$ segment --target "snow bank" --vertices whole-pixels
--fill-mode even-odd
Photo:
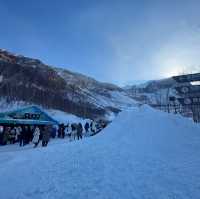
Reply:
[[[84,119],[71,114],[69,114],[65,112],[58,110],[50,109],[46,110],[48,109],[45,110],[48,114],[49,115],[57,121],[59,121],[59,123],[65,123],[63,124],[72,123],[78,123],[83,121]]]
[[[177,198],[184,199],[188,198],[198,199],[200,194],[200,130],[199,126],[185,118],[157,111],[145,106],[138,108],[134,108],[128,111],[122,112],[102,133],[79,142],[50,144],[47,148],[38,148],[34,150],[27,150],[15,152],[4,152],[0,153],[0,188],[1,198],[23,199],[27,198],[36,199],[63,199],[68,198],[72,199],[79,198],[120,199],[124,198],[147,199],[168,199]]]

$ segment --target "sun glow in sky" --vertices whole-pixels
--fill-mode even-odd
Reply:
[[[161,76],[165,77],[169,77],[179,75],[183,73],[183,69],[184,63],[180,63],[182,62],[176,59],[171,58],[171,59],[166,60],[162,60],[163,62],[164,63],[160,62],[160,64],[162,67],[160,68],[160,72]]]
[[[165,72],[167,73],[163,74],[167,77],[176,76],[181,74],[181,67],[179,66],[173,66],[169,69],[170,70]]]

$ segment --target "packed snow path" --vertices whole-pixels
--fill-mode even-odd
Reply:
[[[5,199],[75,199],[79,198],[84,199],[124,199],[187,199],[199,199],[200,195],[200,130],[199,126],[184,118],[153,110],[147,107],[142,107],[121,113],[115,121],[99,135],[77,142],[66,143],[51,145],[46,148],[39,148],[31,150],[12,152],[5,152],[0,154],[0,198]]]

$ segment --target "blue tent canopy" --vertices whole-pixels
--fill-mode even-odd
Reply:
[[[35,125],[57,125],[58,123],[59,122],[55,120],[46,113],[43,110],[36,106],[31,106],[27,107],[13,111],[3,112],[5,113],[0,113],[0,124],[18,124]]]

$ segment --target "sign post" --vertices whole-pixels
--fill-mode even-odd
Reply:
[[[171,77],[178,83],[182,83],[191,82],[200,81],[200,73],[197,73],[193,74],[184,75],[176,76]]]
[[[200,122],[200,85],[192,85],[191,82],[195,82],[199,81],[200,83],[200,73],[195,73],[197,74],[192,74],[177,76],[172,77],[178,84],[175,88],[180,97],[178,98],[177,99],[183,108],[183,109],[192,111],[193,120],[196,122]]]

